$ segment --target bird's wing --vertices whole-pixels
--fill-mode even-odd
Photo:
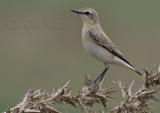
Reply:
[[[88,33],[90,37],[91,38],[99,45],[106,49],[107,50],[114,55],[128,64],[133,67],[134,67],[130,62],[129,64],[129,60],[128,62],[123,55],[112,42],[104,33],[100,33],[91,31],[88,31]]]

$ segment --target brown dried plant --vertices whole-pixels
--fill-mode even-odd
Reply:
[[[160,66],[157,73],[154,69],[150,70],[152,71],[144,70],[143,79],[143,83],[140,88],[139,90],[134,93],[132,93],[132,87],[134,83],[134,81],[132,82],[130,86],[127,87],[125,84],[119,81],[117,82],[119,87],[120,88],[122,93],[122,98],[123,96],[124,100],[110,111],[110,113],[152,113],[152,110],[150,104],[150,100],[154,100],[157,101],[156,96],[155,98],[154,94],[159,91],[155,88],[159,85],[160,85]]]
[[[82,111],[82,113],[103,113],[107,112],[107,103],[109,99],[112,99],[112,94],[115,90],[108,89],[104,89],[102,88],[104,79],[97,82],[94,81],[96,80],[90,80],[89,77],[86,77],[82,88],[77,95],[73,96],[71,94],[71,89],[69,85],[69,81],[61,88],[55,91],[54,88],[52,92],[39,90],[29,90],[25,95],[21,102],[14,107],[5,111],[4,113],[61,113],[60,111],[56,109],[56,105],[62,103],[70,104],[71,105],[75,107],[75,108],[80,107]],[[120,89],[121,89],[122,95],[122,96],[124,100],[108,112],[113,113],[152,113],[152,110],[150,104],[151,100],[157,100],[155,96],[153,95],[158,91],[157,86],[160,85],[160,66],[158,72],[156,72],[152,69],[151,71],[145,70],[142,79],[143,77],[143,83],[139,89],[135,92],[133,94],[132,89],[132,87],[134,83],[134,80],[128,87],[125,83],[119,82],[121,81],[116,82]],[[98,104],[103,106],[106,110],[105,112],[103,111],[97,112],[93,109],[95,104]]]
[[[78,104],[84,113],[97,113],[92,110],[93,105],[99,103],[97,104],[103,105],[106,110],[106,103],[111,96],[110,96],[113,91],[108,89],[103,89],[102,86],[103,81],[95,83],[93,82],[95,81],[88,80],[90,79],[86,77],[85,82],[83,86],[81,91],[75,96],[71,96],[71,89],[69,86],[69,81],[61,88],[60,88],[56,91],[53,90],[52,92],[37,90],[29,90],[25,95],[21,102],[14,107],[6,111],[5,113],[61,113],[55,108],[55,104],[62,103],[66,103],[71,105],[75,107],[77,107]]]

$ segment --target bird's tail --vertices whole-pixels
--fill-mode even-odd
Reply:
[[[138,75],[142,76],[142,73],[137,70],[133,65],[125,63],[125,65],[124,66],[132,70],[138,74]]]
[[[115,59],[117,63],[118,61],[118,64],[128,68],[132,70],[138,74],[138,75],[142,76],[142,73],[141,73],[130,63],[126,60],[125,61],[120,59],[116,57]]]
[[[140,71],[134,70],[135,72],[141,76],[142,76],[142,73],[138,72]]]

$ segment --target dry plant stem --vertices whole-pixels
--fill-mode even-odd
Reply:
[[[102,106],[107,110],[107,103],[110,98],[111,101],[112,97],[112,93],[115,91],[108,89],[104,89],[102,88],[104,79],[98,82],[93,82],[95,81],[88,78],[90,77],[86,77],[82,88],[77,95],[72,96],[71,93],[71,89],[69,85],[69,81],[62,87],[55,91],[54,88],[52,92],[39,90],[29,90],[25,95],[21,102],[14,107],[5,111],[4,113],[62,113],[58,110],[57,110],[55,105],[63,103],[72,105],[74,108],[80,107],[82,111],[82,113],[106,113],[103,111],[99,111],[101,112],[94,111],[94,104],[98,104]],[[157,100],[155,96],[153,95],[158,91],[156,88],[160,83],[160,68],[159,66],[158,71],[159,72],[145,70],[143,76],[143,78],[144,82],[136,92],[132,92],[132,88],[134,84],[134,80],[128,87],[125,83],[119,81],[117,82],[116,82],[122,93],[123,101],[121,102],[112,109],[111,108],[110,113],[152,113],[152,110],[150,104],[151,100]]]
[[[152,113],[152,110],[150,105],[150,101],[153,100],[157,100],[154,94],[159,91],[155,88],[159,85],[160,85],[160,71],[156,72],[153,70],[150,71],[146,70],[145,69],[143,76],[144,84],[142,84],[140,89],[134,93],[132,93],[132,87],[134,82],[134,80],[128,88],[124,83],[123,83],[119,81],[117,83],[119,87],[120,88],[122,93],[122,98],[123,96],[124,100],[110,111],[110,113]],[[160,69],[159,67],[158,71]]]

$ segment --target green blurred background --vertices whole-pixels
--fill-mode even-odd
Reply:
[[[83,78],[87,74],[91,75],[93,79],[103,70],[103,64],[93,58],[84,51],[81,42],[81,35],[82,23],[79,16],[71,13],[69,9],[79,9],[83,7],[91,7],[97,10],[100,16],[101,23],[104,30],[113,41],[134,65],[140,70],[144,68],[150,68],[159,65],[160,53],[159,51],[160,47],[159,43],[160,41],[160,6],[159,8],[160,1],[156,0],[89,0],[15,0],[1,0],[0,3],[0,91],[0,111],[7,109],[9,107],[13,107],[23,96],[28,89],[45,89],[52,90],[53,87],[57,88],[64,85],[70,79],[74,95],[79,90],[83,82]],[[141,81],[138,75],[133,72],[118,66],[112,66],[107,74],[107,78],[103,87],[112,88],[116,88],[117,92],[114,94],[114,98],[109,106],[110,107],[114,106],[121,99],[119,91],[111,81],[116,80],[126,81],[128,84],[133,80],[135,80],[134,91],[138,88]],[[157,113],[160,112],[159,102],[154,103],[154,109]],[[78,111],[69,106],[66,109],[64,113],[68,113],[70,110]],[[157,94],[158,98],[159,94]],[[63,107],[59,109],[63,109]]]

